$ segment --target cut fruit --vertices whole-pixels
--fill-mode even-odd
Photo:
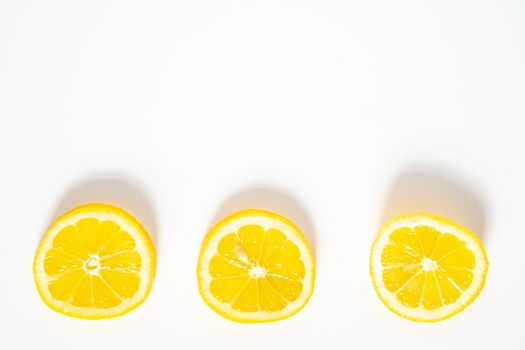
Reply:
[[[425,214],[413,214],[396,218],[385,224],[381,229],[372,246],[370,260],[371,277],[376,291],[382,302],[392,311],[400,316],[414,321],[427,322],[436,322],[453,316],[472,303],[479,294],[484,284],[489,264],[482,244],[478,237],[467,229],[445,219]]]
[[[303,235],[295,225],[284,217],[261,210],[249,209],[235,213],[220,222],[211,230],[202,244],[197,271],[199,290],[205,302],[215,311],[227,319],[240,322],[269,322],[286,318],[294,314],[304,307],[313,292],[315,274],[314,259],[308,243]]]
[[[51,309],[69,316],[87,319],[99,319],[120,316],[138,307],[147,297],[151,289],[155,273],[155,251],[149,236],[137,220],[121,209],[108,204],[87,204],[76,208],[57,219],[49,229],[42,240],[36,254],[33,267],[34,278],[40,296]]]

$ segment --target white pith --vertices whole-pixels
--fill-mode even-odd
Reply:
[[[251,278],[264,278],[266,275],[266,270],[264,267],[257,265],[256,265],[252,267],[248,271]]]
[[[371,271],[374,284],[384,303],[390,308],[410,319],[422,321],[433,321],[445,318],[463,308],[470,303],[483,285],[486,271],[488,263],[483,249],[474,236],[446,222],[440,221],[427,216],[412,216],[405,219],[392,222],[382,230],[374,243],[371,255]],[[441,306],[440,308],[433,310],[426,309],[422,306],[415,308],[407,306],[398,300],[395,293],[390,292],[385,286],[383,282],[383,266],[381,263],[381,253],[389,241],[389,235],[397,229],[404,227],[413,228],[417,226],[431,226],[441,233],[450,233],[466,243],[466,248],[470,250],[474,253],[476,265],[473,270],[473,280],[469,287],[464,291],[460,290],[462,294],[458,299],[450,304]],[[429,271],[433,270],[435,262],[429,259],[422,264],[423,270],[427,269]]]
[[[432,271],[436,269],[437,267],[438,266],[436,261],[432,259],[428,258],[423,258],[421,262],[421,264],[423,271]]]
[[[85,272],[89,274],[96,275],[98,275],[100,267],[100,257],[94,254],[89,256],[89,257],[85,262],[83,267]]]
[[[232,220],[226,220],[215,230],[210,238],[206,241],[206,245],[202,247],[198,270],[201,293],[209,305],[220,311],[220,313],[229,315],[231,319],[247,322],[268,321],[280,319],[284,318],[294,313],[299,309],[304,306],[312,292],[314,280],[314,264],[312,255],[304,236],[294,227],[271,216],[257,214],[236,217]],[[232,308],[232,303],[224,303],[216,299],[214,295],[210,292],[209,287],[212,280],[208,267],[211,260],[217,253],[218,244],[224,236],[237,231],[245,225],[256,225],[261,226],[265,230],[272,228],[281,231],[291,241],[296,245],[300,253],[300,258],[303,262],[305,266],[305,275],[302,281],[303,288],[299,297],[294,301],[287,304],[282,310],[271,312],[264,311],[246,312],[240,311]],[[251,268],[250,272],[254,274],[251,278],[261,278],[266,271],[263,267],[255,266]]]

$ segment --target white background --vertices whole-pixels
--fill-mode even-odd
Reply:
[[[0,0],[0,213],[0,346],[1,350],[46,348],[63,349],[294,349],[299,348],[388,349],[525,349],[525,228],[523,222],[525,206],[525,3],[521,1],[310,1],[306,0],[166,1],[57,1]],[[159,266],[152,293],[141,307],[122,318],[100,321],[86,321],[65,317],[48,309],[39,298],[32,279],[32,259],[45,229],[59,214],[82,202],[107,201],[124,207],[143,222],[155,240]],[[195,271],[201,240],[217,219],[245,206],[265,208],[288,216],[305,232],[314,248],[318,272],[314,294],[304,310],[290,319],[270,324],[242,325],[222,319],[204,304],[197,291]],[[396,317],[380,303],[369,280],[368,253],[374,236],[385,217],[412,211],[427,211],[453,219],[481,235],[491,263],[487,283],[479,298],[461,314],[438,324],[418,324]]]

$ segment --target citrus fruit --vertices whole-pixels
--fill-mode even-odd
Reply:
[[[384,304],[392,311],[400,316],[414,321],[433,322],[448,318],[463,310],[478,296],[484,284],[489,264],[482,243],[476,235],[460,225],[439,217],[423,214],[414,214],[396,218],[386,223],[380,230],[371,248],[370,264],[371,276],[376,292]]]
[[[52,309],[69,316],[87,319],[97,319],[115,317],[131,311],[142,303],[150,292],[155,272],[155,254],[153,245],[147,233],[137,220],[120,208],[105,204],[86,204],[69,211],[54,222],[48,230],[41,242],[34,260],[33,270],[35,282],[39,293],[45,303]]]
[[[290,221],[279,215],[261,210],[249,209],[237,212],[219,222],[211,230],[203,242],[200,253],[197,271],[199,290],[205,302],[215,311],[227,319],[240,322],[268,322],[283,319],[294,314],[304,307],[313,292],[315,273],[314,260],[309,244],[299,229]]]

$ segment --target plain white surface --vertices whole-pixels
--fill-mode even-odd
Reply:
[[[0,141],[1,145],[0,348],[4,350],[49,347],[56,349],[167,349],[190,348],[237,349],[333,348],[360,349],[525,349],[524,207],[525,189],[525,4],[521,1],[203,1],[44,1],[4,0],[0,4]],[[108,201],[128,209],[150,229],[158,251],[158,269],[153,291],[143,306],[122,318],[93,322],[67,318],[48,309],[39,299],[32,278],[31,262],[42,234],[57,215],[83,201]],[[305,309],[291,319],[272,324],[242,325],[219,318],[200,300],[194,275],[201,239],[217,218],[244,207],[260,207],[286,214],[306,232],[315,250],[317,273],[315,293]],[[450,320],[435,324],[416,324],[393,315],[379,301],[370,282],[367,257],[374,234],[385,217],[414,210],[444,215],[477,231],[483,238],[491,264],[486,287],[472,306]]]

